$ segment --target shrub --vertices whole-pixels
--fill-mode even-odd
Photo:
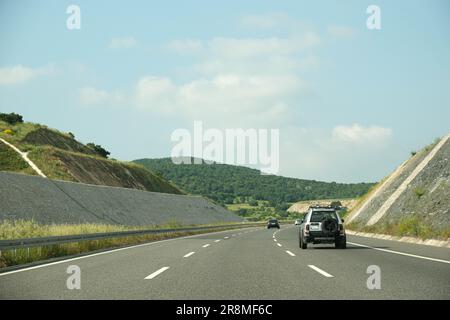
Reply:
[[[275,208],[280,211],[287,211],[285,210],[289,209],[290,205],[287,203],[281,203],[277,205],[276,204]]]
[[[409,236],[418,237],[423,239],[428,238],[432,235],[431,229],[420,217],[416,216],[409,216],[404,218],[399,222],[398,227],[398,234],[402,236]]]
[[[331,207],[338,209],[342,207],[342,205],[341,201],[332,201],[330,204]]]
[[[73,140],[75,137],[75,136],[72,132],[68,132],[68,134]]]
[[[110,154],[110,152],[105,149],[100,145],[99,145],[92,143],[88,143],[86,146],[91,149],[98,153],[101,156],[107,159]]]
[[[419,199],[426,193],[426,190],[422,187],[417,187],[414,190],[414,192],[417,196]]]
[[[240,208],[238,211],[238,215],[244,216],[248,214],[248,210],[244,208]]]
[[[249,205],[254,207],[258,206],[258,201],[254,200],[250,200],[252,201],[249,201]]]
[[[17,123],[23,123],[23,118],[21,115],[14,113],[10,113],[8,114],[4,113],[0,113],[0,120],[8,123],[12,125],[16,124]]]
[[[414,156],[418,153],[416,151],[411,151],[410,153],[412,158]]]
[[[7,129],[3,131],[5,133],[9,135],[14,135],[14,131],[10,129]]]

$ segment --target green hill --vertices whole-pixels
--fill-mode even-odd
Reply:
[[[135,161],[170,181],[178,185],[186,191],[191,193],[206,196],[220,203],[225,204],[236,202],[248,202],[256,200],[268,200],[272,206],[283,203],[290,203],[305,200],[354,198],[365,194],[373,184],[365,183],[349,184],[300,179],[271,175],[261,175],[259,170],[251,169],[246,167],[222,164],[174,164],[169,157],[160,159],[140,159]]]
[[[158,192],[178,194],[183,193],[179,188],[163,179],[142,166],[135,163],[125,162],[105,158],[101,151],[107,151],[92,144],[85,145],[75,139],[73,133],[66,133],[51,129],[43,125],[26,122],[16,122],[10,123],[0,120],[0,138],[12,144],[23,152],[28,152],[28,158],[36,164],[46,176],[52,179],[65,180],[90,184],[123,187]],[[0,171],[7,171],[35,175],[36,173],[11,147],[0,141]]]

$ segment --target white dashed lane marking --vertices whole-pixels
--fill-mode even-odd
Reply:
[[[163,267],[146,277],[145,279],[150,280],[148,279],[152,279],[154,278],[165,271],[169,269],[169,267]]]
[[[183,256],[184,257],[186,258],[191,256],[196,252],[191,252]]]
[[[286,250],[286,254],[287,252],[290,256],[294,256],[296,255],[291,252],[292,251]]]
[[[317,267],[313,265],[309,265],[307,266],[319,273],[326,277],[331,278],[334,276]]]
[[[211,246],[209,245],[211,244],[206,244],[201,247],[205,248]]]

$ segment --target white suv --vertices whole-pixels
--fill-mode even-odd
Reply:
[[[314,244],[323,243],[334,243],[336,248],[345,249],[346,247],[346,236],[343,224],[344,220],[342,220],[334,207],[322,207],[318,206],[316,207],[311,207],[302,222],[299,229],[299,247],[303,249],[307,249],[307,244],[310,243]]]

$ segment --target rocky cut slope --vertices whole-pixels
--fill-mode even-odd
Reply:
[[[149,192],[127,188],[91,185],[64,181],[56,181],[40,177],[4,172],[0,172],[0,222],[4,220],[13,221],[20,219],[28,221],[32,220],[41,224],[80,224],[87,223],[138,226],[163,225],[169,223],[183,225],[212,224],[227,222],[241,222],[241,218],[220,206],[214,204],[201,197],[153,192]]]
[[[372,189],[366,197],[351,213],[347,222],[353,229],[397,235],[405,235],[426,238],[432,237],[445,238],[450,237],[450,134],[449,134],[417,153],[395,170],[392,174]]]
[[[17,152],[6,143],[13,145],[21,152],[26,152],[28,157],[43,173],[47,178],[92,184],[130,188],[158,192],[177,194],[184,194],[179,188],[140,165],[133,163],[117,161],[105,158],[94,149],[77,141],[71,133],[64,133],[35,123],[16,123],[12,125],[6,122],[0,121],[0,138],[8,143],[0,141],[0,171],[18,172],[33,175],[37,174]]]

